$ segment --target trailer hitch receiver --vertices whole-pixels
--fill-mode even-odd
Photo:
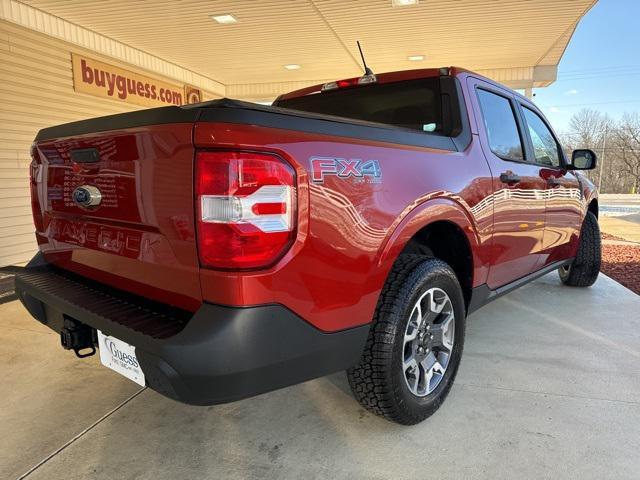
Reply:
[[[78,321],[65,316],[64,321],[64,326],[60,333],[61,339],[61,344],[65,350],[73,350],[77,357],[82,358],[91,356],[96,353],[95,342],[95,334],[94,329]],[[89,351],[83,352],[81,351],[89,349]]]

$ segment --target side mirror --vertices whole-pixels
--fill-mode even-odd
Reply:
[[[572,152],[572,155],[570,169],[573,170],[590,170],[596,168],[596,163],[597,157],[595,153],[591,150],[587,149],[577,149]]]

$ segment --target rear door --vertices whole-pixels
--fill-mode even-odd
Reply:
[[[476,118],[481,119],[478,128],[481,145],[492,172],[493,183],[494,225],[491,263],[487,283],[492,290],[534,272],[541,259],[545,217],[545,198],[546,182],[541,175],[541,167],[531,162],[531,153],[524,133],[519,108],[513,96],[509,91],[470,76],[469,85]]]
[[[579,182],[573,172],[567,170],[563,151],[552,130],[542,115],[534,106],[519,102],[524,122],[526,126],[525,131],[532,148],[534,162],[542,167],[541,174],[547,184],[545,228],[543,238],[543,256],[539,267],[559,260],[563,260],[570,257],[575,249],[579,236],[582,218],[582,196]]]

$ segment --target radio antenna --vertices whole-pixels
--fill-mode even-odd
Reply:
[[[374,75],[371,69],[367,66],[363,52],[359,41],[357,41],[357,44],[362,61],[364,66],[365,74],[366,75]]]

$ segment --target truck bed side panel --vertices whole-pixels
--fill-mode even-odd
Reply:
[[[343,330],[370,322],[378,297],[391,265],[380,266],[378,262],[385,243],[403,217],[420,204],[434,198],[445,198],[466,209],[479,244],[474,253],[475,260],[474,283],[483,283],[489,258],[493,208],[491,201],[492,184],[490,171],[476,143],[472,143],[465,152],[392,144],[339,136],[339,127],[333,136],[251,125],[201,122],[196,125],[193,141],[198,148],[210,147],[246,150],[273,151],[296,167],[299,190],[298,220],[299,230],[297,242],[277,265],[267,271],[240,273],[201,269],[201,277],[204,300],[233,305],[283,304],[323,331]],[[326,175],[322,181],[313,181],[311,163],[314,157],[378,162],[380,176],[348,176]]]

